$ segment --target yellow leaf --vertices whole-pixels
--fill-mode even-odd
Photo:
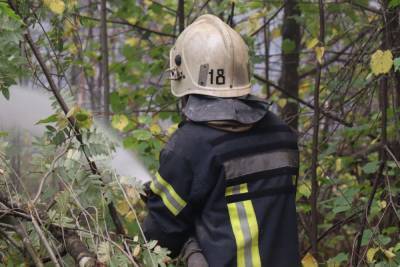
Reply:
[[[318,264],[315,258],[308,252],[304,257],[301,262],[302,262],[303,267],[318,267]]]
[[[176,124],[171,125],[168,129],[167,132],[170,136],[171,135],[177,130],[178,126],[177,122]]]
[[[116,207],[117,211],[121,214],[124,215],[128,214],[129,210],[130,209],[128,204],[127,201],[123,200],[119,201],[118,200]]]
[[[133,255],[136,259],[140,254],[141,252],[141,248],[139,244],[137,245],[136,245],[133,251]]]
[[[342,162],[341,158],[337,158],[335,162],[335,168],[336,172],[340,172],[338,171],[342,170]]]
[[[73,55],[77,55],[78,53],[78,47],[74,44],[73,43],[68,47],[68,51]],[[68,34],[70,33],[65,33]]]
[[[387,205],[387,203],[384,199],[383,201],[379,201],[378,204],[381,209],[385,209]]]
[[[371,22],[377,19],[378,17],[378,15],[376,14],[372,15],[367,16],[368,22]]]
[[[319,63],[322,64],[324,54],[325,50],[325,48],[320,46],[314,48],[316,54],[316,58]]]
[[[126,115],[122,114],[117,114],[112,117],[112,121],[111,123],[112,127],[120,131],[123,131],[125,127],[129,124],[129,120]]]
[[[131,17],[126,20],[131,24],[135,25],[137,23],[138,19],[137,17]]]
[[[311,49],[315,47],[319,42],[320,41],[316,38],[312,38],[314,39],[309,40],[306,44],[307,49]]]
[[[138,41],[139,43],[138,38],[134,37],[130,37],[132,38],[129,38],[125,40],[125,44],[129,45],[130,46],[135,47],[138,43]]]
[[[376,253],[381,249],[379,248],[369,248],[367,252],[367,262],[369,263],[373,263],[375,262],[374,257]]]
[[[79,21],[74,21],[70,19],[68,19],[64,21],[64,35],[67,37],[71,35],[72,35],[73,32],[77,31],[80,25]]]
[[[274,28],[271,33],[272,39],[275,39],[281,36],[281,32],[280,28],[276,27],[278,28]]]
[[[62,14],[63,13],[65,9],[65,5],[63,1],[61,0],[44,0],[44,4],[54,13],[58,15]]]
[[[392,249],[393,251],[393,248],[394,247],[390,248],[387,250],[383,250],[383,251],[385,255],[389,260],[395,257],[397,256],[395,255],[397,254],[393,253]]]
[[[371,57],[370,66],[372,71],[374,75],[385,74],[389,72],[393,65],[393,56],[391,51],[389,50],[381,51],[383,50],[377,50]]]
[[[277,103],[280,108],[284,108],[285,107],[287,103],[287,99],[286,98],[282,98],[278,100]]]
[[[304,81],[302,81],[299,86],[299,91],[303,92],[303,93],[310,88],[310,81],[306,80]]]
[[[311,186],[310,181],[305,181],[299,185],[297,190],[299,194],[306,197],[307,198],[311,196]]]
[[[129,222],[130,222],[130,223],[135,221],[136,217],[134,213],[135,212],[130,211],[125,215],[125,219]]]
[[[254,31],[260,27],[259,19],[259,15],[261,14],[257,13],[254,13],[254,14],[250,16],[247,20],[248,24],[249,22],[248,30],[249,28],[249,32],[253,32]]]
[[[320,176],[324,175],[324,173],[323,169],[319,166],[318,165],[316,172],[317,170],[317,175]]]
[[[66,116],[68,118],[73,116],[80,110],[79,106],[75,105],[68,111],[68,112]]]
[[[332,36],[336,36],[338,34],[338,30],[336,28],[332,28]]]
[[[159,135],[161,133],[161,129],[159,125],[157,124],[153,124],[152,126],[151,124],[150,131],[153,135]]]
[[[140,201],[140,197],[139,192],[137,192],[136,188],[132,186],[131,186],[126,189],[127,196],[128,196],[130,201],[133,206],[134,206]]]

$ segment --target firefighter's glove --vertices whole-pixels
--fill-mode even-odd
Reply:
[[[186,266],[191,267],[207,267],[209,266],[197,242],[194,238],[190,238],[185,245],[183,249],[183,260],[186,264]]]

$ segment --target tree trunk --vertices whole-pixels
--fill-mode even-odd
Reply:
[[[270,45],[269,30],[270,32],[269,22],[267,26],[266,24],[263,30],[264,44],[264,62],[265,68],[264,75],[265,73],[265,78],[268,82],[269,78],[269,51]],[[267,100],[270,96],[270,88],[268,84],[265,84],[266,94]],[[264,16],[263,23],[265,23],[267,22],[267,18],[265,17]],[[267,5],[265,0],[264,2],[265,6]]]
[[[282,52],[282,73],[280,79],[280,86],[284,88],[293,95],[298,96],[299,78],[298,70],[299,62],[300,40],[301,42],[300,27],[299,23],[295,20],[294,16],[300,16],[300,11],[297,0],[285,0],[284,15],[282,29],[282,40],[289,40],[293,43],[295,48],[291,51],[287,53]],[[282,110],[282,116],[289,124],[293,129],[297,129],[298,125],[298,103],[294,102],[288,101]]]
[[[179,33],[180,33],[184,30],[185,26],[185,20],[184,22],[185,17],[184,10],[184,0],[179,0],[178,3],[178,17]]]
[[[400,39],[398,38],[400,34],[400,7],[396,7],[388,10],[387,15],[388,39],[389,47],[393,54],[393,58],[397,58],[400,57],[400,50],[398,49],[400,46]],[[396,71],[397,72],[393,72],[393,106],[395,114],[394,118],[395,120],[395,128],[396,126],[395,134],[396,132],[395,140],[392,142],[389,141],[391,145],[390,147],[394,154],[397,159],[400,159],[400,72]]]
[[[108,123],[110,114],[109,107],[109,102],[110,84],[108,62],[108,45],[107,22],[107,11],[106,0],[101,0],[101,47],[102,71],[103,91],[104,113],[104,119],[105,123]]]

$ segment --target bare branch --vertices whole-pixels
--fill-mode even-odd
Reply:
[[[254,78],[271,86],[283,93],[289,97],[295,100],[311,109],[315,109],[314,105],[309,103],[294,95],[289,92],[283,88],[270,81],[265,80],[264,78],[256,74],[252,74]],[[336,115],[329,111],[327,111],[321,108],[320,110],[321,114],[343,125],[348,127],[352,127],[352,123],[348,122],[343,119],[340,118]]]

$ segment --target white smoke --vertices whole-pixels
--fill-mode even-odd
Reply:
[[[14,86],[10,88],[10,100],[6,100],[3,96],[0,96],[0,130],[6,131],[21,130],[27,131],[34,136],[42,136],[46,128],[42,125],[35,125],[39,120],[47,117],[54,113],[51,107],[50,95],[40,90],[18,86]],[[116,173],[122,176],[135,177],[143,182],[150,181],[151,177],[148,171],[143,164],[134,153],[123,148],[122,144],[117,135],[112,133],[112,130],[106,128],[95,121],[96,126],[107,136],[113,141],[117,143],[116,151],[111,156],[111,166],[115,169]]]

